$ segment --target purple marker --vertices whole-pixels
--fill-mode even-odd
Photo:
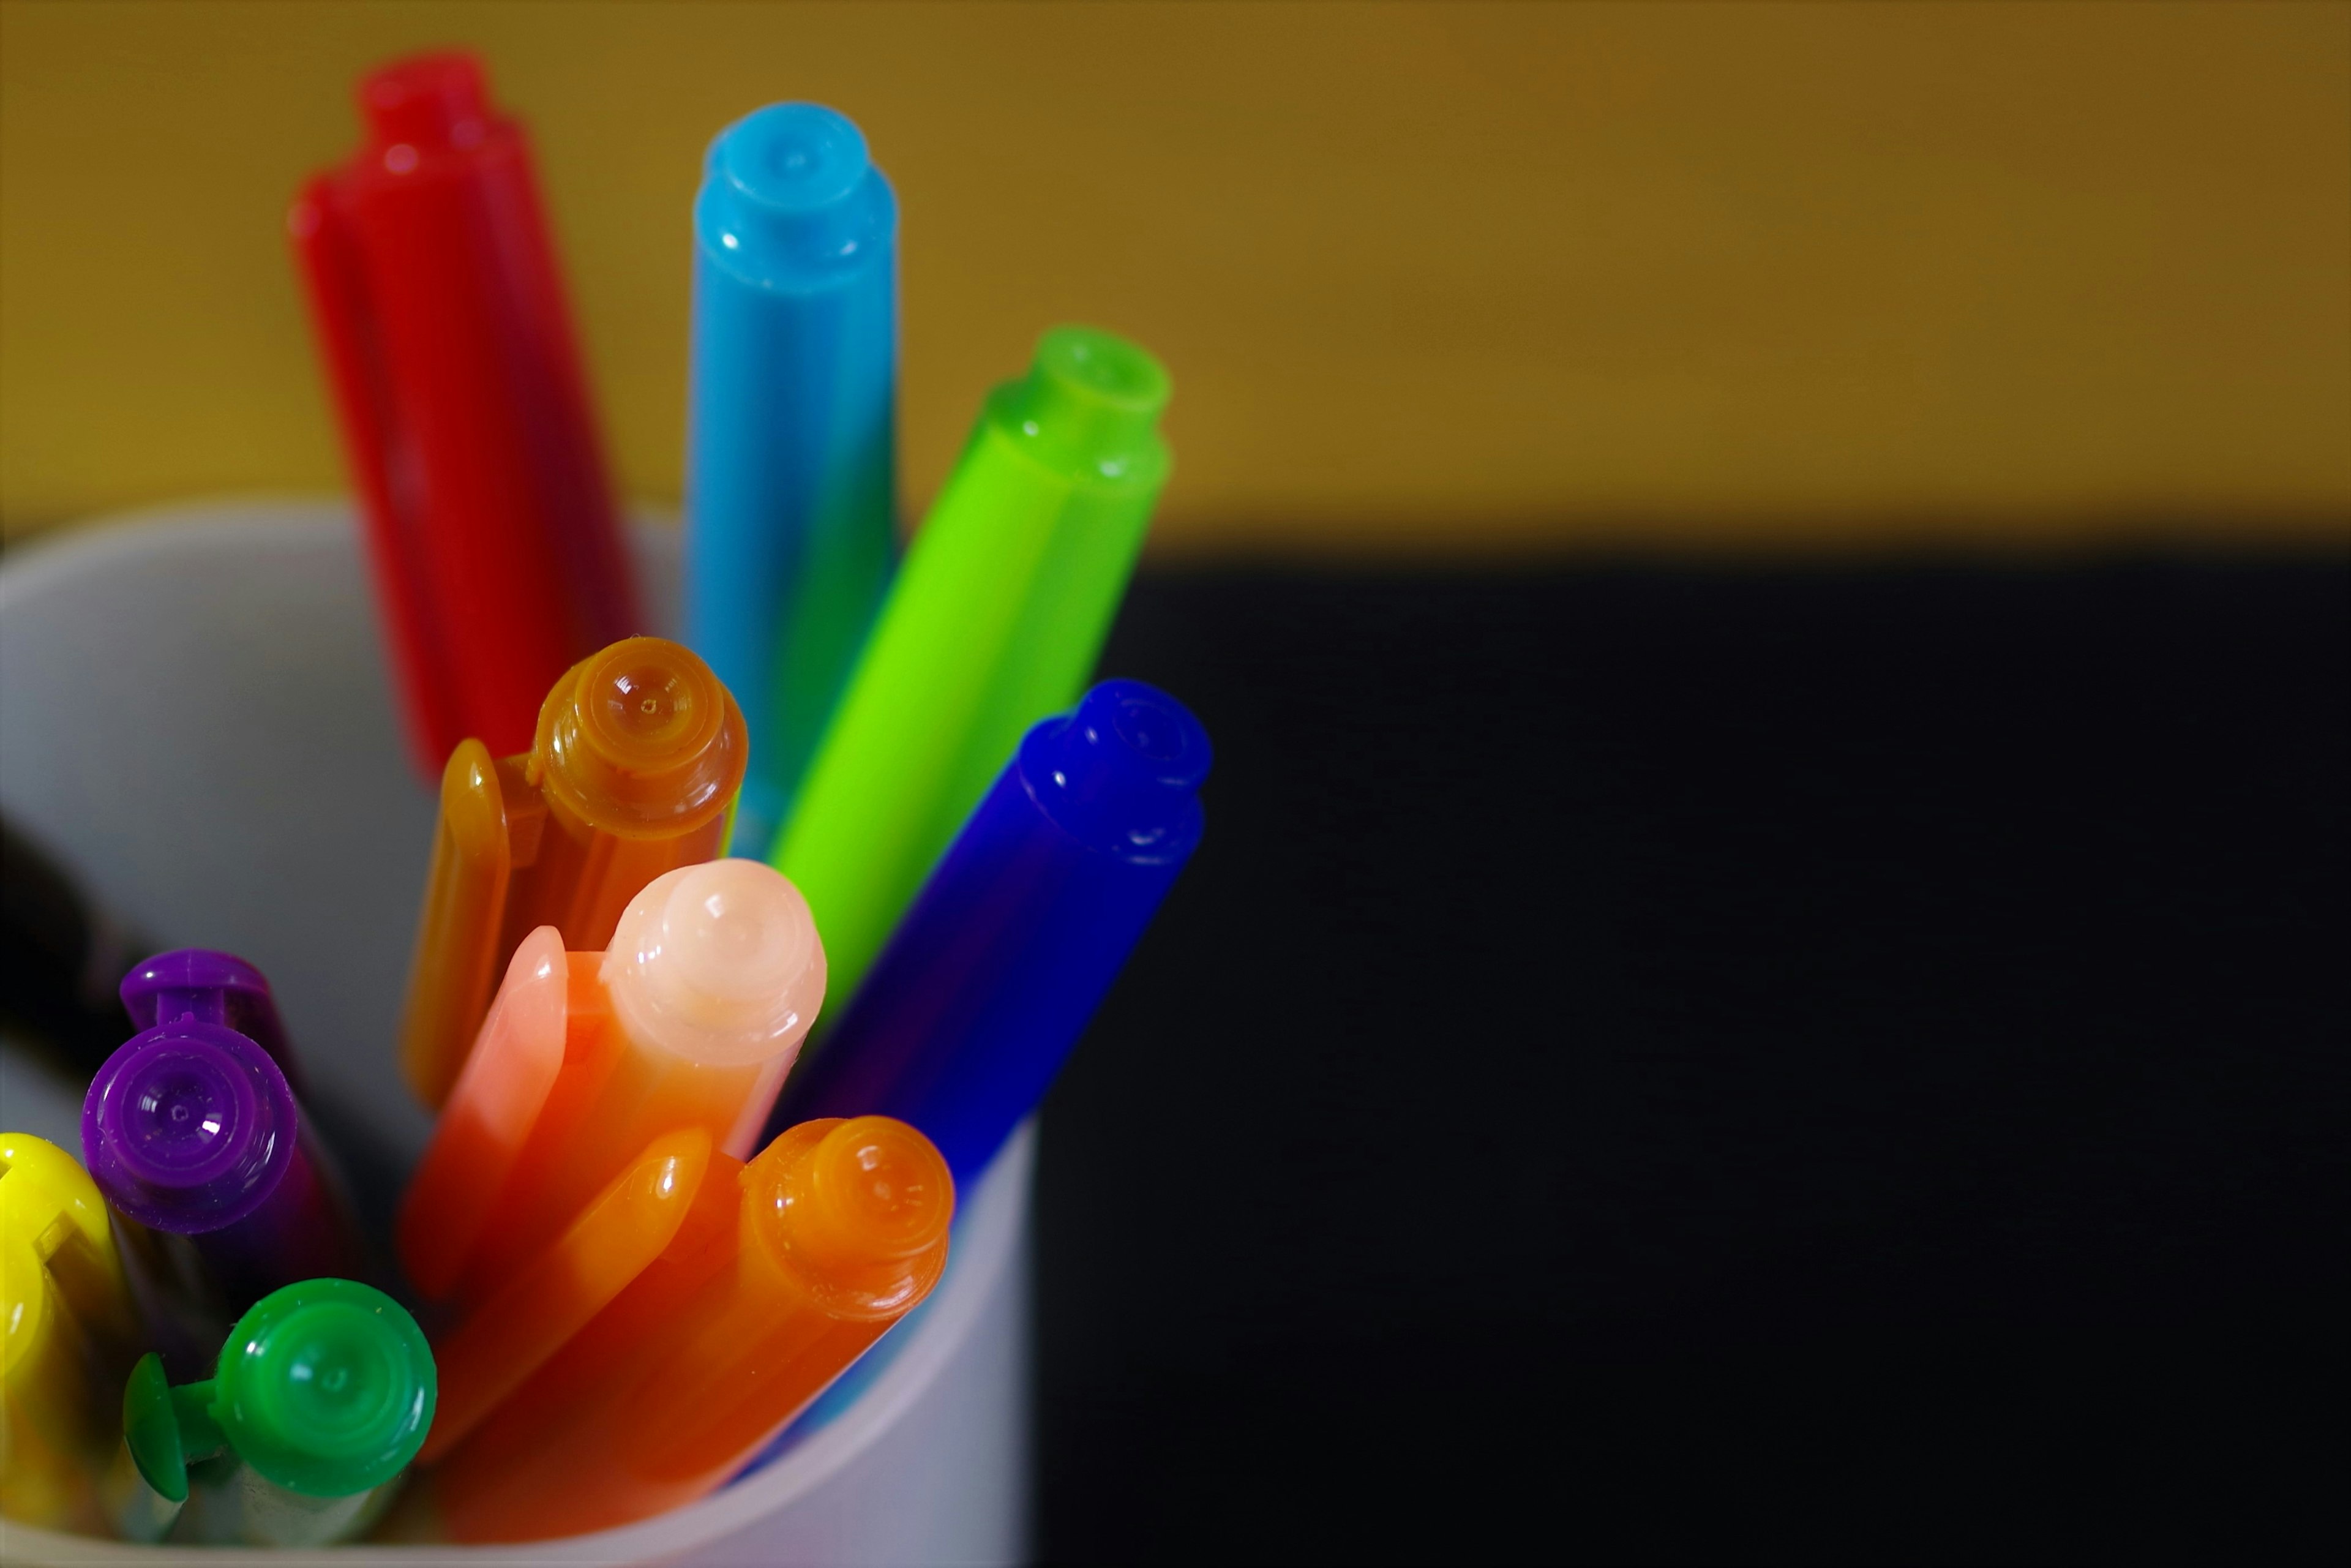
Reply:
[[[360,1278],[365,1258],[351,1217],[302,1118],[280,1065],[252,1037],[223,1022],[208,1021],[165,1003],[164,1019],[118,1049],[95,1076],[85,1102],[81,1134],[89,1172],[117,1212],[155,1234],[164,1254],[183,1251],[169,1241],[180,1237],[194,1258],[158,1257],[158,1293],[174,1300],[153,1303],[182,1321],[237,1314],[276,1288],[318,1276]],[[264,1038],[284,1039],[264,983],[256,991],[196,988],[253,998],[265,1017]],[[171,987],[158,984],[150,994],[169,998]],[[131,981],[123,994],[136,1015]]]

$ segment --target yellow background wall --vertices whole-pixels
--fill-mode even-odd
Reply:
[[[460,42],[485,53],[499,96],[533,127],[615,463],[631,493],[674,499],[680,486],[690,198],[706,139],[761,101],[812,97],[858,119],[904,205],[904,470],[910,507],[928,500],[986,385],[1016,369],[1039,329],[1067,318],[1123,329],[1160,350],[1175,371],[1177,475],[1159,534],[1162,549],[1453,549],[1624,539],[1761,546],[1947,538],[2079,543],[2225,527],[2249,537],[2342,537],[2351,512],[2351,5],[2231,4],[999,5],[9,4],[0,21],[0,517],[12,534],[117,506],[225,490],[338,487],[340,465],[281,234],[297,180],[355,144],[350,78],[395,51]]]

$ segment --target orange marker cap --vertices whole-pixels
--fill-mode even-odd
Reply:
[[[612,644],[568,671],[552,687],[540,711],[531,765],[533,774],[580,820],[603,831],[632,838],[669,837],[712,822],[732,805],[748,759],[745,722],[726,688],[702,660],[676,642],[637,636]]]
[[[747,1167],[744,1181],[756,1222],[747,1227],[787,1267],[824,1277],[830,1291],[862,1288],[867,1296],[861,1312],[890,1312],[905,1291],[921,1283],[922,1270],[908,1264],[940,1252],[954,1211],[952,1181],[936,1149],[924,1134],[907,1124],[879,1115],[810,1123],[788,1132]]]

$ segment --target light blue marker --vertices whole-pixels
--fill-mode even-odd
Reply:
[[[894,401],[897,351],[896,200],[853,122],[821,105],[789,102],[765,107],[728,128],[710,146],[694,214],[695,245],[686,483],[685,639],[732,691],[748,724],[751,744],[731,852],[760,858],[787,810],[880,602],[895,559]]]

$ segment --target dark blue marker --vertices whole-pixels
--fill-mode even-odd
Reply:
[[[811,1118],[880,1113],[912,1123],[940,1147],[960,1187],[975,1180],[1015,1127],[1036,1107],[1200,839],[1204,818],[1197,793],[1212,759],[1207,732],[1179,703],[1143,683],[1113,680],[1089,691],[1074,713],[1036,725],[936,867],[838,1026],[789,1080],[766,1136]]]

